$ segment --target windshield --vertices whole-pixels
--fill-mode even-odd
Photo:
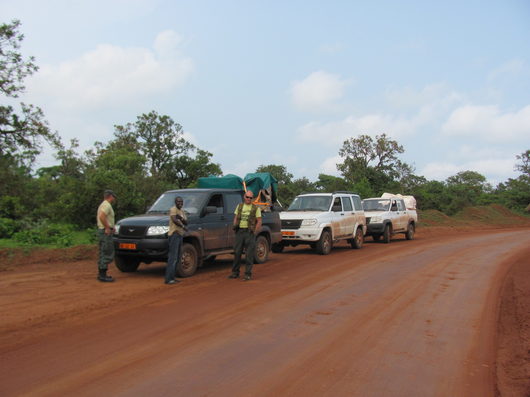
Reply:
[[[287,211],[328,211],[330,207],[331,201],[331,196],[300,196],[295,198],[289,207]]]
[[[362,201],[364,211],[388,211],[390,204],[390,200],[388,199],[367,199]]]
[[[198,192],[182,192],[167,192],[161,195],[151,207],[147,213],[169,213],[169,209],[174,205],[175,198],[178,196],[182,197],[184,201],[183,209],[186,213],[191,214],[197,214],[202,205],[205,198],[205,194]]]

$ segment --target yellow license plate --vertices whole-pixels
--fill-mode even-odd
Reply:
[[[293,231],[282,231],[282,235],[285,236],[294,236],[295,234],[295,232]]]
[[[134,243],[120,243],[119,246],[120,249],[136,250],[136,244]]]

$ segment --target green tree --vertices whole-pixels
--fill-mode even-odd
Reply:
[[[54,145],[60,141],[57,133],[51,132],[41,109],[30,104],[20,103],[18,110],[13,106],[5,104],[0,105],[0,156],[11,156],[30,164],[41,151],[43,139]],[[0,24],[0,93],[7,98],[16,98],[25,90],[24,79],[38,70],[34,57],[24,59],[20,52],[20,46],[24,36],[19,31],[20,21],[15,20],[8,24]]]
[[[480,200],[485,200],[485,195],[492,192],[491,185],[487,183],[486,178],[478,172],[468,170],[457,173],[457,174],[446,179],[447,192],[449,200],[448,202],[448,206],[445,211],[449,214],[453,214],[469,206],[473,206],[486,203]]]
[[[186,154],[196,147],[184,139],[183,134],[182,126],[166,115],[160,115],[154,111],[149,112],[151,113],[139,115],[135,123],[127,123],[125,126],[115,125],[115,136],[120,140],[124,142],[137,142],[137,148],[139,152],[147,161],[147,167],[151,176],[158,178],[164,178],[173,167],[175,158]]]
[[[222,171],[220,165],[216,163],[211,163],[211,158],[213,154],[207,151],[196,148],[189,151],[192,152],[196,152],[194,157],[189,154],[182,155],[175,158],[169,171],[169,175],[167,179],[174,182],[173,188],[187,188],[195,186],[199,177],[212,176],[222,176]]]
[[[284,207],[288,207],[294,198],[298,195],[302,193],[313,192],[317,191],[316,185],[307,178],[303,177],[299,178],[293,180],[289,185],[285,195],[282,199],[281,203]]]
[[[338,169],[349,183],[356,184],[364,180],[368,181],[371,186],[373,191],[380,193],[386,190],[400,190],[401,183],[408,180],[413,173],[413,168],[409,165],[399,160],[398,155],[404,152],[403,147],[396,141],[389,138],[386,134],[375,136],[375,139],[368,135],[361,135],[356,138],[350,138],[344,142],[338,154],[344,159],[342,163],[337,164]]]
[[[521,160],[521,163],[515,165],[515,170],[517,170],[521,172],[525,175],[529,177],[530,177],[530,150],[526,150],[526,151],[516,156],[517,160]]]
[[[293,174],[287,171],[287,168],[283,165],[268,164],[270,165],[261,165],[257,168],[255,172],[269,172],[278,182],[278,191],[277,193],[278,199],[283,205],[287,205],[292,199],[291,186],[293,182]]]
[[[345,179],[338,177],[330,175],[324,174],[319,174],[318,179],[315,183],[316,188],[320,191],[325,192],[343,191],[347,191],[352,190],[352,184],[347,182]]]
[[[515,169],[523,173],[514,179],[510,178],[505,182],[498,185],[494,192],[494,200],[502,204],[511,209],[524,213],[525,210],[529,212],[530,202],[530,150],[526,150],[515,158],[522,162],[515,165]]]

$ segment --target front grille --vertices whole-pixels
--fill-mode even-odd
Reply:
[[[299,229],[301,225],[302,221],[303,220],[281,220],[281,225],[282,229]]]
[[[144,237],[147,227],[145,226],[120,226],[119,236],[121,237],[136,238],[140,238]]]

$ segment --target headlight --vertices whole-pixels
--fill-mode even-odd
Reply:
[[[117,224],[114,226],[114,234],[119,234],[120,226],[121,225]]]
[[[371,223],[381,223],[382,221],[382,217],[380,216],[373,216],[375,217],[371,217],[370,222]]]
[[[311,226],[316,224],[317,222],[317,220],[315,219],[304,219],[301,224],[301,226]]]
[[[162,235],[166,234],[169,230],[169,226],[150,226],[147,231],[147,235],[149,236]]]

